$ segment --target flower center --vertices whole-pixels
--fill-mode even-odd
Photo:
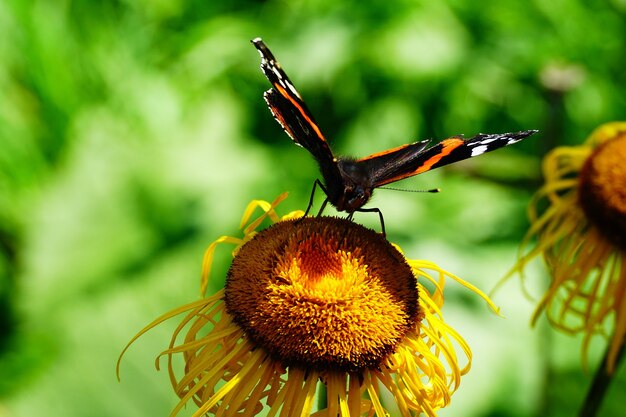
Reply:
[[[402,255],[380,235],[348,220],[329,217],[314,217],[280,222],[262,231],[241,247],[228,272],[225,294],[225,303],[228,312],[251,340],[285,366],[298,366],[306,369],[355,371],[364,368],[377,368],[384,358],[395,351],[396,346],[410,330],[415,329],[419,316],[416,279]]]
[[[602,232],[605,237],[621,248],[626,250],[626,132],[620,132],[616,137],[605,142],[598,146],[586,161],[581,171],[579,185],[579,197],[581,206],[592,223]]]

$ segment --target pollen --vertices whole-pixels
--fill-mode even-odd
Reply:
[[[580,204],[588,218],[606,238],[622,249],[626,251],[626,131],[621,131],[613,138],[599,145],[586,161],[581,171],[579,183],[579,194]]]
[[[395,352],[397,346],[409,331],[414,330],[419,319],[418,294],[415,276],[401,253],[378,233],[344,219],[329,217],[314,217],[280,222],[262,231],[240,248],[228,272],[224,298],[227,311],[250,339],[285,367],[292,366],[321,371],[340,370],[351,372],[366,369],[378,369],[383,359]]]

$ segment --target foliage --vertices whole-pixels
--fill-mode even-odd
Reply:
[[[284,211],[305,206],[317,168],[307,154],[289,141],[270,116],[260,96],[269,85],[258,69],[259,57],[248,40],[260,35],[276,54],[337,151],[360,156],[422,138],[442,138],[456,134],[541,129],[541,135],[508,149],[406,182],[408,188],[444,188],[436,197],[378,190],[375,202],[386,214],[390,238],[414,245],[413,257],[437,256],[440,263],[464,276],[477,276],[487,290],[513,260],[513,249],[524,227],[524,209],[530,188],[539,180],[538,159],[554,145],[578,143],[597,125],[626,115],[626,74],[623,63],[626,3],[622,0],[584,2],[412,1],[383,2],[365,1],[160,1],[11,0],[0,4],[0,240],[0,401],[11,415],[70,415],[92,415],[165,413],[174,401],[163,376],[150,373],[151,355],[164,347],[161,333],[135,350],[151,354],[130,356],[123,365],[121,386],[114,381],[113,364],[120,349],[134,332],[158,314],[196,295],[202,253],[207,243],[236,229],[237,214],[252,197],[270,200],[284,190],[292,191]],[[471,386],[459,402],[466,415],[529,415],[547,404],[526,401],[528,395],[542,398],[541,366],[551,366],[549,350],[532,352],[533,339],[543,335],[527,332],[527,315],[512,318],[502,300],[507,325],[497,324],[460,300],[458,319],[475,331],[476,369],[496,354],[495,364],[523,360],[527,366],[494,371],[478,396]],[[524,333],[513,347],[498,339],[479,347],[495,327],[507,333],[505,339]],[[505,400],[497,378],[511,383]],[[584,387],[562,386],[578,397]],[[520,386],[534,380],[534,395]],[[577,351],[570,362],[562,366],[576,369]],[[546,401],[563,395],[550,393]]]

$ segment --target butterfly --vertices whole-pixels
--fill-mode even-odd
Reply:
[[[317,161],[324,183],[316,179],[307,211],[311,208],[316,185],[320,187],[327,196],[320,210],[320,214],[329,201],[339,211],[347,211],[350,219],[355,211],[378,212],[384,232],[384,222],[380,210],[376,208],[363,208],[373,194],[374,189],[446,165],[482,154],[517,142],[537,132],[533,130],[499,134],[479,134],[469,139],[464,139],[460,136],[453,136],[431,146],[429,139],[396,147],[358,159],[335,156],[314,118],[298,92],[269,49],[259,37],[251,41],[261,55],[261,69],[272,85],[264,94],[264,98],[274,117],[294,142],[309,151]]]

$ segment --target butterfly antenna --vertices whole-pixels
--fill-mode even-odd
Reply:
[[[436,193],[441,192],[441,189],[439,188],[430,189],[426,190],[415,190],[398,188],[388,187],[378,187],[378,189],[383,189],[390,190],[407,192],[426,193]]]

